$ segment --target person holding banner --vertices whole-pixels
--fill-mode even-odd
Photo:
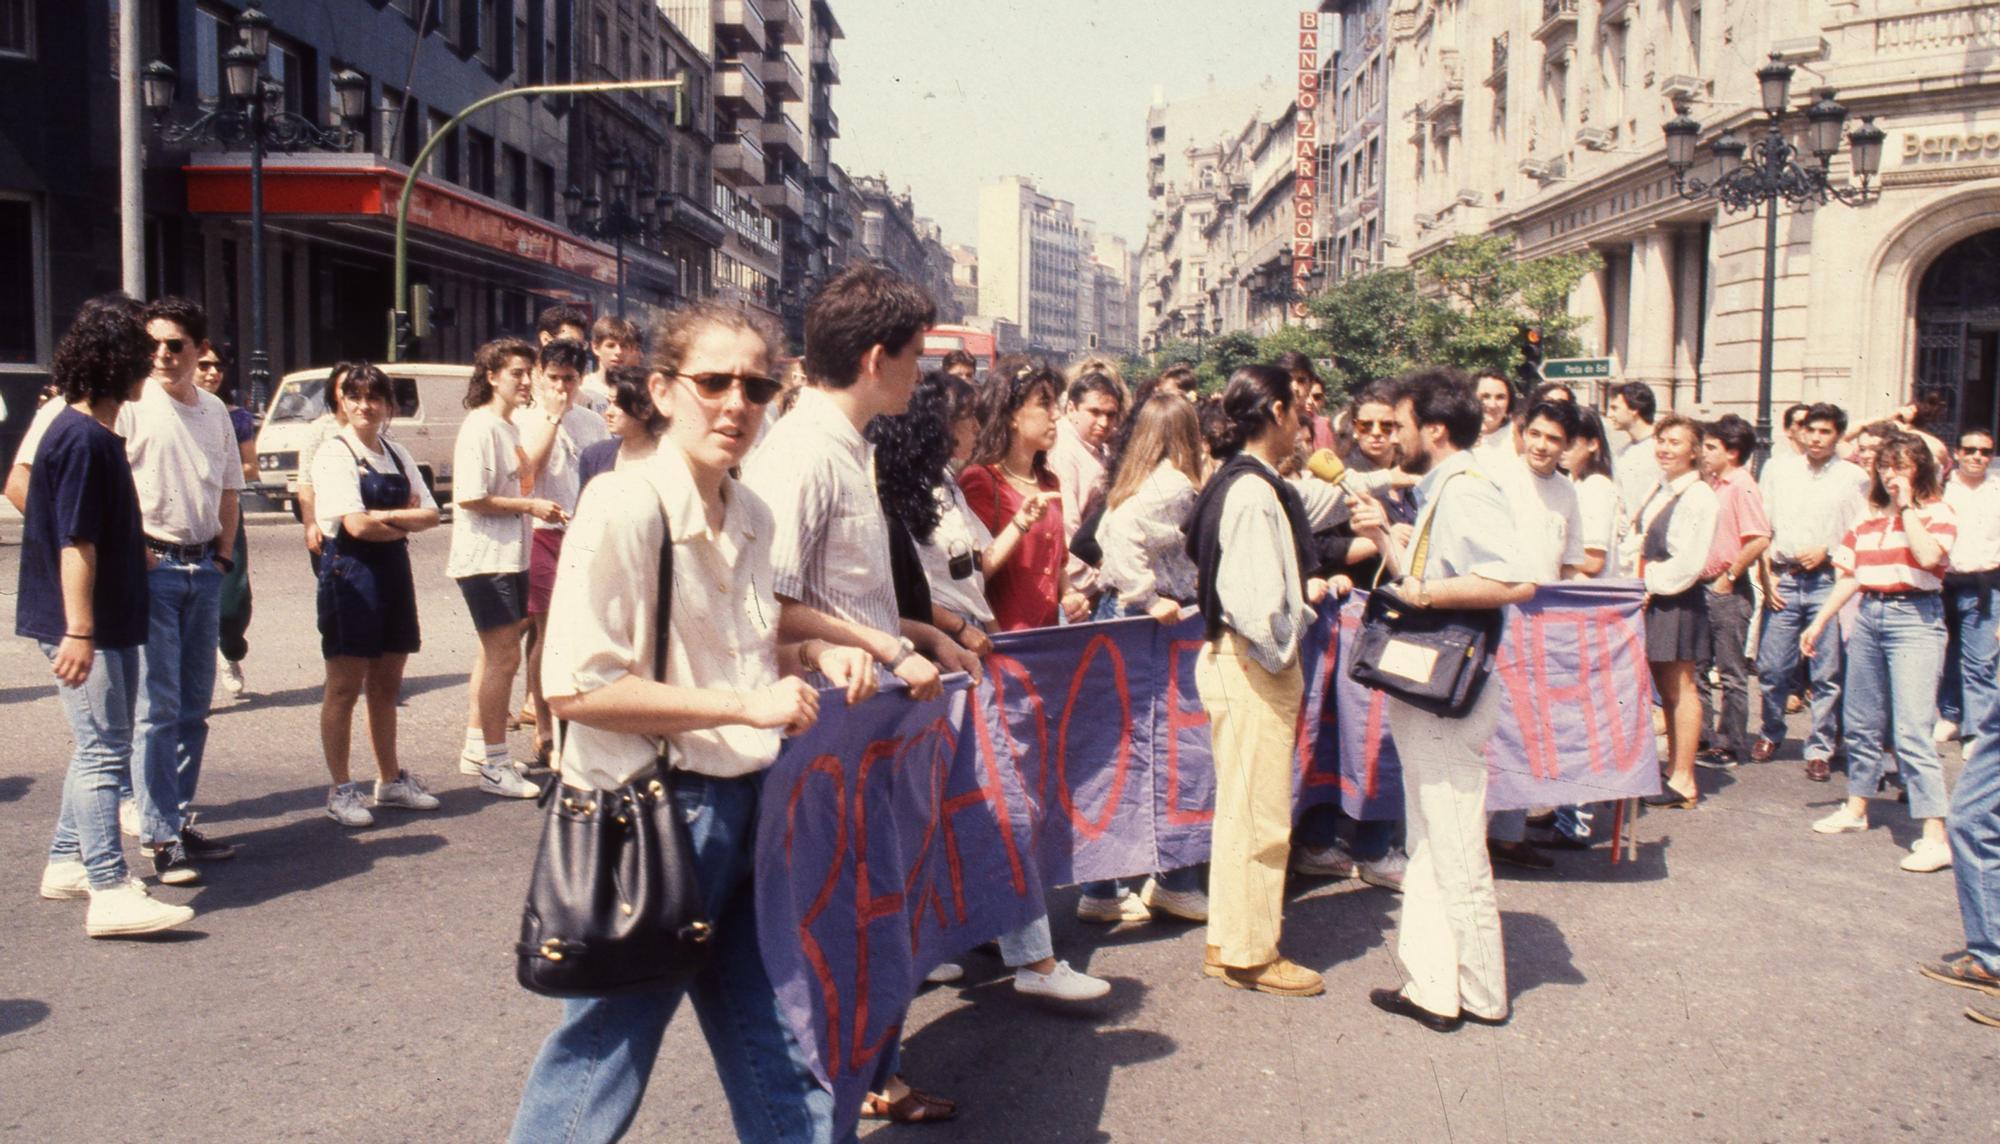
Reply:
[[[1012,561],[988,577],[987,592],[999,631],[1014,631],[1088,619],[1088,598],[1071,588],[1067,566],[1068,554],[1061,485],[1046,460],[1059,435],[1055,408],[1062,386],[1062,376],[1043,364],[990,379],[982,424],[970,461],[959,476],[966,499],[984,526],[997,536],[1010,525],[1024,535]]]
[[[1700,803],[1694,761],[1700,733],[1702,707],[1693,667],[1712,656],[1712,633],[1702,577],[1714,539],[1720,504],[1714,489],[1702,480],[1698,466],[1704,434],[1698,423],[1677,413],[1660,417],[1649,440],[1661,475],[1632,517],[1626,557],[1644,583],[1648,595],[1644,606],[1647,656],[1666,717],[1669,769],[1662,790],[1641,800],[1654,808],[1693,809]]]
[[[1396,950],[1407,978],[1402,989],[1374,989],[1369,998],[1376,1007],[1441,1032],[1454,1032],[1466,1020],[1503,1025],[1510,1016],[1501,928],[1487,847],[1485,742],[1493,736],[1503,702],[1500,687],[1489,680],[1465,713],[1444,716],[1388,696],[1389,725],[1402,762],[1409,859]],[[1499,609],[1531,599],[1535,589],[1518,550],[1510,503],[1498,484],[1474,471],[1472,454],[1482,426],[1480,406],[1471,381],[1455,369],[1422,370],[1398,380],[1393,390],[1403,468],[1422,476],[1414,497],[1420,507],[1411,547],[1398,546],[1390,538],[1389,517],[1373,498],[1357,498],[1352,517],[1355,530],[1382,546],[1402,599],[1422,608]]]
[[[666,759],[678,773],[670,795],[687,819],[697,879],[719,944],[712,963],[685,985],[565,1001],[561,1021],[541,1047],[524,1089],[510,1138],[520,1144],[615,1140],[630,1129],[669,1022],[684,995],[692,1001],[708,1041],[739,1139],[761,1141],[829,1140],[834,1132],[833,1096],[820,1086],[782,1013],[759,953],[752,862],[762,772],[777,758],[783,734],[803,732],[818,718],[818,692],[800,676],[810,670],[846,688],[851,703],[874,691],[873,662],[829,618],[780,600],[771,559],[777,529],[764,500],[732,477],[780,384],[770,376],[767,338],[742,311],[696,306],[670,315],[661,331],[649,391],[672,423],[655,456],[598,478],[582,499],[559,561],[543,668],[547,699],[566,729],[559,747],[560,782],[582,790],[614,790]],[[664,543],[675,545],[675,571],[666,633],[665,679],[652,678],[659,601],[653,593]]]
[[[1305,696],[1300,644],[1329,585],[1310,576],[1312,536],[1302,499],[1277,468],[1298,446],[1298,410],[1290,375],[1273,366],[1249,365],[1234,371],[1220,401],[1226,418],[1213,445],[1223,463],[1196,500],[1186,545],[1197,569],[1196,595],[1204,620],[1206,641],[1196,664],[1197,691],[1209,715],[1216,786],[1209,884],[1209,936],[1203,972],[1235,988],[1289,996],[1314,996],[1325,991],[1320,975],[1281,956],[1279,944],[1292,812],[1293,769],[1299,712]]]

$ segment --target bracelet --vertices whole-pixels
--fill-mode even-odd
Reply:
[[[807,649],[814,640],[806,639],[799,644],[798,653],[801,669],[821,674],[820,656],[814,654],[808,662]]]
[[[1019,531],[1024,534],[1032,528],[1032,522],[1029,524],[1023,524],[1018,516],[1010,520],[1010,525]]]
[[[66,632],[63,639],[73,639],[94,642],[94,635],[90,634],[83,634],[70,632]]]

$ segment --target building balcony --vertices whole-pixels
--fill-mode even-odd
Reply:
[[[1456,50],[1440,50],[1437,70],[1440,78],[1439,86],[1417,106],[1420,119],[1435,120],[1450,115],[1455,115],[1462,109],[1464,100],[1463,68]]]
[[[799,45],[804,43],[806,24],[803,12],[796,0],[761,0],[761,10],[764,18],[767,36],[770,41],[790,45]]]
[[[1491,62],[1488,76],[1484,82],[1487,87],[1498,90],[1505,87],[1507,80],[1507,72],[1510,55],[1510,33],[1503,33],[1491,39]]]
[[[1561,35],[1574,36],[1578,16],[1579,0],[1542,0],[1542,22],[1532,33],[1536,39],[1545,43]]]
[[[775,57],[768,57],[762,60],[761,75],[766,92],[771,98],[782,101],[799,102],[805,98],[806,88],[804,76],[799,66],[788,53],[781,53]]]
[[[669,224],[711,247],[721,247],[729,232],[728,227],[699,202],[683,194],[673,193],[670,198],[672,206]]]
[[[713,7],[715,37],[720,45],[733,50],[737,54],[761,54],[767,42],[767,24],[762,10],[765,0],[714,0]]]
[[[806,194],[801,184],[788,176],[773,183],[760,184],[754,190],[755,199],[771,213],[793,221],[798,221],[804,218],[806,206]]]
[[[765,115],[769,97],[766,87],[759,75],[759,59],[727,59],[717,62],[714,71],[714,92],[718,111],[725,117],[760,119]]]
[[[840,134],[839,125],[839,118],[832,108],[828,100],[822,99],[813,107],[812,120],[819,134],[826,139],[838,138]]]
[[[833,13],[829,0],[812,0],[813,23],[817,28],[833,38],[844,38],[844,34]]]
[[[830,175],[830,160],[825,145],[815,145],[809,164],[812,181],[815,188],[822,191],[833,190]]]
[[[767,165],[767,156],[755,134],[744,130],[719,131],[717,142],[712,150],[712,165],[715,177],[729,184],[741,187],[762,185]]]
[[[794,162],[804,162],[806,155],[805,136],[797,121],[789,115],[782,114],[776,119],[768,119],[762,124],[761,139],[768,154],[781,157],[788,155]]]
[[[840,81],[838,62],[833,51],[831,37],[820,37],[815,42],[811,56],[811,62],[814,80],[837,85]]]

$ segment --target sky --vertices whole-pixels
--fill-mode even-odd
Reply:
[[[948,243],[976,245],[979,186],[1009,174],[1025,175],[1044,193],[1075,202],[1079,216],[1139,247],[1152,205],[1146,193],[1145,119],[1157,87],[1168,100],[1219,90],[1252,88],[1268,78],[1295,83],[1297,13],[1316,4],[1295,0],[831,0],[846,39],[833,45],[842,76],[832,101],[842,129],[831,156],[852,175],[886,175],[891,188],[911,191],[917,213],[939,222]]]

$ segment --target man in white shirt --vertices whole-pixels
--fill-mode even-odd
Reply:
[[[642,359],[641,334],[637,325],[621,317],[606,315],[596,319],[591,328],[591,348],[597,359],[597,369],[583,376],[577,403],[600,417],[612,399],[612,391],[607,379],[610,371],[622,365],[639,365]]]
[[[534,382],[534,400],[515,408],[512,418],[521,438],[521,479],[532,498],[551,501],[562,508],[559,520],[534,519],[532,523],[527,610],[531,622],[526,660],[526,678],[529,700],[534,710],[537,766],[546,766],[553,725],[540,683],[542,648],[547,636],[549,605],[568,519],[575,513],[581,491],[580,456],[585,448],[610,438],[603,416],[585,407],[580,394],[581,375],[589,360],[581,343],[559,338],[541,347]]]
[[[232,566],[243,474],[240,453],[225,404],[194,384],[194,364],[206,343],[207,321],[199,305],[171,296],[146,305],[142,313],[153,344],[153,370],[141,399],[122,408],[117,424],[131,461],[149,556],[150,630],[140,658],[140,691],[134,729],[139,755],[133,778],[142,836],[162,882],[185,885],[200,880],[197,863],[233,857],[235,847],[209,839],[188,825],[204,757],[220,637],[220,593],[223,576]]]
[[[1626,382],[1613,389],[1606,406],[1606,416],[1613,428],[1626,435],[1628,442],[1615,456],[1614,469],[1622,503],[1632,512],[1641,504],[1659,482],[1661,475],[1652,440],[1657,409],[1656,399],[1650,387],[1642,382]]]
[[[1866,510],[1867,474],[1834,454],[1848,420],[1838,406],[1819,402],[1804,415],[1805,453],[1796,457],[1774,456],[1766,464],[1759,483],[1774,529],[1768,553],[1769,582],[1757,664],[1762,726],[1750,752],[1753,762],[1769,761],[1785,735],[1784,703],[1800,659],[1799,637],[1832,590],[1836,576],[1828,555]],[[1843,662],[1843,644],[1836,624],[1819,640],[1811,660],[1811,728],[1804,747],[1807,778],[1822,782],[1829,780],[1829,760],[1835,748]]]
[[[1124,413],[1125,392],[1116,379],[1103,370],[1090,369],[1078,374],[1067,390],[1063,417],[1058,420],[1056,445],[1048,452],[1048,466],[1057,479],[1061,493],[1065,542],[1073,538],[1081,523],[1084,511],[1094,495],[1103,489],[1108,479],[1109,443]],[[1096,569],[1070,555],[1068,565],[1071,589],[1093,598],[1098,589]]]
[[[2000,484],[1988,476],[1994,449],[1994,435],[1986,429],[1970,428],[1959,434],[1956,469],[1945,483],[1944,500],[1958,516],[1958,532],[1943,585],[1949,643],[1938,699],[1939,721],[1933,734],[1940,743],[1960,737],[1961,729],[1977,724],[1980,712],[2000,700],[2000,687],[1996,687],[1996,669],[2000,669],[2000,655],[1996,655],[1996,591],[2000,591]]]

